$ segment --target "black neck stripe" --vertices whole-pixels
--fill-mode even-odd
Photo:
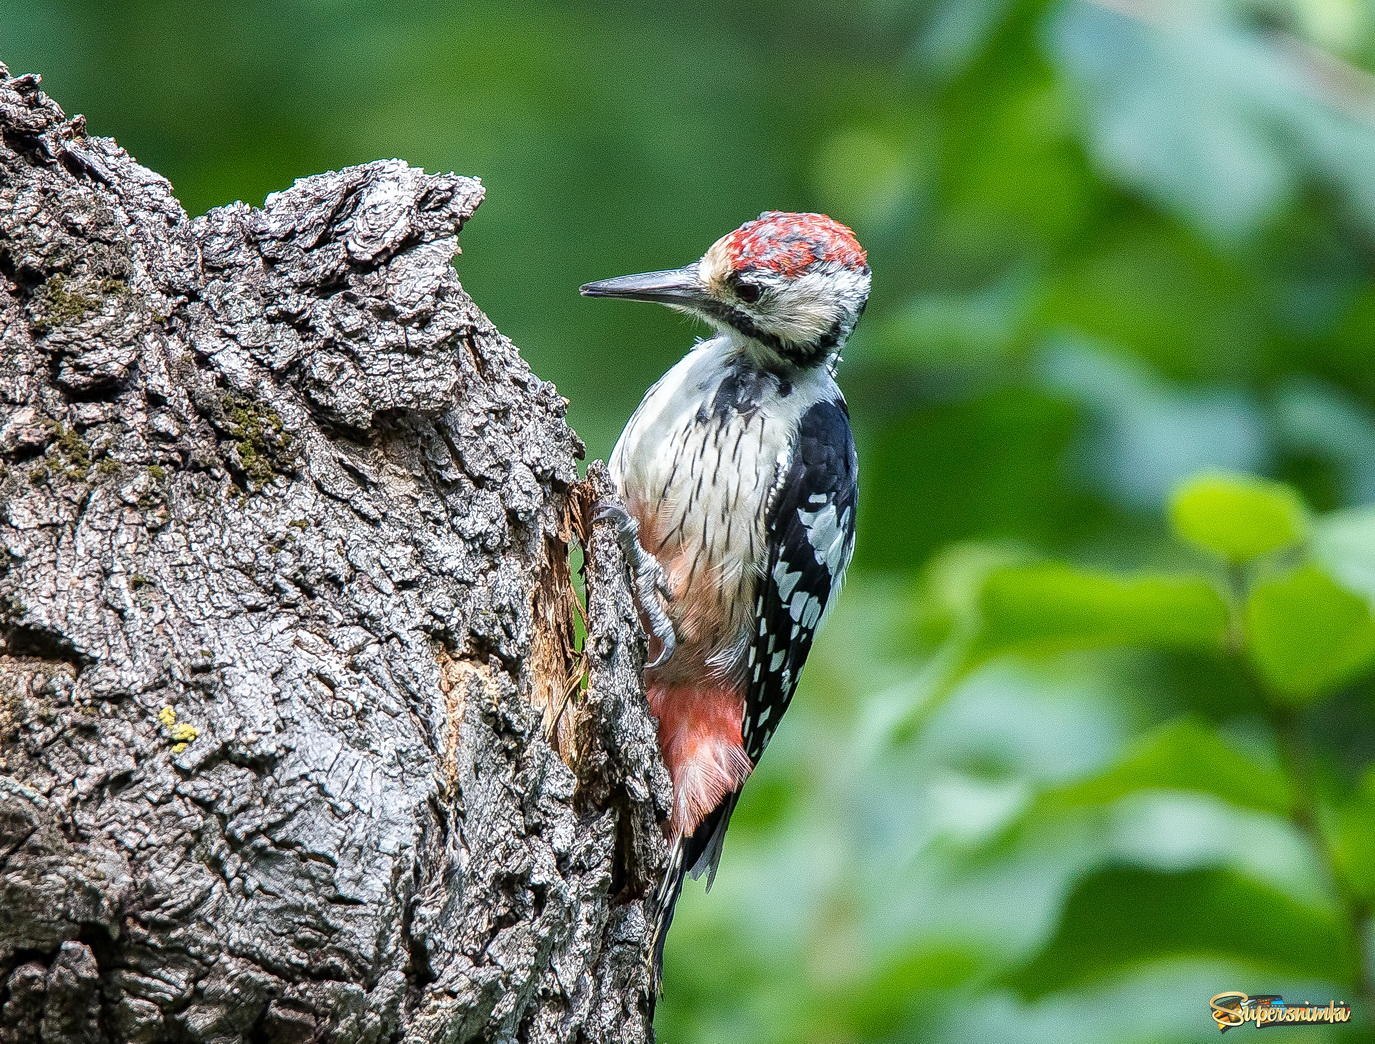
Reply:
[[[788,341],[759,326],[749,314],[728,304],[713,301],[708,308],[713,316],[748,337],[762,344],[790,363],[799,366],[813,365],[822,361],[839,343],[842,333],[842,323],[838,320],[815,342],[804,344]]]

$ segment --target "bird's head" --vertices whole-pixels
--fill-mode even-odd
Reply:
[[[786,365],[811,366],[829,362],[839,351],[863,312],[870,288],[870,273],[865,252],[849,228],[822,214],[767,212],[718,240],[699,261],[678,269],[608,279],[581,286],[584,296],[613,297],[658,302],[701,318]]]

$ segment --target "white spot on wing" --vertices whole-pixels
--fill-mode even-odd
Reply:
[[[818,560],[824,564],[832,576],[838,579],[848,563],[848,538],[851,513],[849,507],[842,513],[837,513],[834,503],[829,503],[815,511],[799,510],[798,515],[807,531],[808,539],[815,550]]]
[[[820,602],[814,595],[798,595],[789,604],[789,613],[794,622],[806,627],[814,627],[814,622],[820,611]],[[806,623],[810,616],[813,623]]]
[[[773,573],[774,582],[781,600],[785,602],[791,599],[794,591],[802,576],[802,572],[789,570],[787,563],[780,559],[775,566]]]

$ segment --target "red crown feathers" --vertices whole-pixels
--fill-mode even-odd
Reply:
[[[746,223],[725,237],[724,245],[733,271],[766,269],[790,278],[801,274],[815,265],[826,262],[835,262],[850,268],[867,269],[867,257],[852,231],[846,226],[823,214],[769,211]]]

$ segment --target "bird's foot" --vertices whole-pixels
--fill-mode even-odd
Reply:
[[[672,597],[667,574],[657,559],[643,548],[639,540],[639,528],[636,519],[617,504],[603,503],[598,508],[594,517],[595,522],[608,521],[613,524],[624,555],[631,567],[638,601],[646,619],[650,633],[659,640],[660,650],[654,660],[645,666],[657,669],[670,659],[677,646],[676,634],[666,608]]]

